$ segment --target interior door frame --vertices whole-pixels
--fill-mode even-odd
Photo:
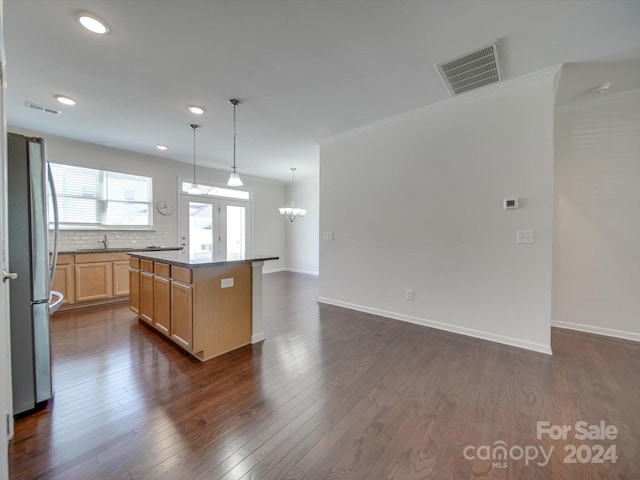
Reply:
[[[0,285],[0,353],[0,396],[0,413],[2,417],[0,428],[0,478],[8,478],[8,443],[13,435],[13,421],[10,338],[9,331],[9,282],[2,281]],[[6,89],[5,74],[5,61],[3,20],[2,15],[4,1],[0,0],[0,187],[0,247],[0,272],[8,269],[8,255],[7,206],[8,202],[7,193],[6,123],[5,110],[5,93]]]

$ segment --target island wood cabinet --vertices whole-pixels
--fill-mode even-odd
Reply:
[[[140,308],[140,280],[139,259],[130,258],[129,263],[130,266],[129,271],[129,307],[134,313],[139,314]]]
[[[250,263],[207,266],[187,268],[158,261],[151,261],[139,258],[131,258],[129,263],[130,269],[130,308],[146,323],[184,349],[203,361],[250,343],[252,330],[252,272]],[[137,281],[138,288],[132,285]]]
[[[189,285],[173,281],[171,284],[171,318],[175,320],[171,323],[170,336],[173,340],[185,349],[191,352],[192,348],[193,324],[192,326],[193,312],[192,308],[193,302],[193,288]]]
[[[127,254],[123,252],[109,252],[105,253],[67,254],[58,255],[52,289],[61,292],[64,296],[63,306],[82,306],[82,304],[95,304],[121,300],[129,294],[129,275],[128,268],[129,264]]]

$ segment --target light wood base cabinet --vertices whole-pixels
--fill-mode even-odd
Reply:
[[[171,320],[171,283],[170,279],[156,275],[153,281],[154,282],[153,289],[154,299],[153,303],[154,307],[154,315],[153,322],[154,326],[164,334],[170,336]]]
[[[129,285],[129,263],[127,259],[123,261],[114,261],[112,265],[113,291],[113,296],[116,297],[124,296],[128,295],[130,290]]]
[[[154,277],[152,273],[142,271],[140,274],[140,304],[139,315],[143,320],[152,325],[153,325],[154,307]]]
[[[76,291],[76,302],[104,299],[113,297],[112,270],[112,264],[108,262],[101,262],[99,263],[84,263],[75,265]]]
[[[64,295],[63,308],[68,308],[117,301],[129,295],[129,275],[128,268],[129,264],[127,254],[122,252],[108,253],[64,254],[59,256],[56,265],[52,289],[60,292]]]
[[[75,303],[75,270],[74,266],[73,255],[59,255],[56,265],[52,287],[52,289],[64,294],[63,305],[66,305]]]
[[[140,308],[140,271],[136,269],[130,268],[129,271],[129,305],[131,310],[137,314],[139,314]]]
[[[190,352],[192,351],[193,319],[192,303],[193,295],[193,287],[174,281],[171,284],[171,317],[173,321],[171,325],[170,337],[183,348]]]

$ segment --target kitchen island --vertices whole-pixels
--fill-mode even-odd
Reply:
[[[130,295],[129,300],[130,309],[137,314],[140,320],[146,323],[200,360],[204,361],[248,344],[264,340],[262,320],[262,268],[264,261],[277,260],[277,256],[247,255],[240,259],[211,255],[192,257],[185,251],[164,252],[129,252]]]

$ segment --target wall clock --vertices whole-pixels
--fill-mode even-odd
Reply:
[[[173,212],[174,208],[172,204],[168,201],[160,200],[157,204],[157,208],[158,212],[164,215],[169,215]]]

